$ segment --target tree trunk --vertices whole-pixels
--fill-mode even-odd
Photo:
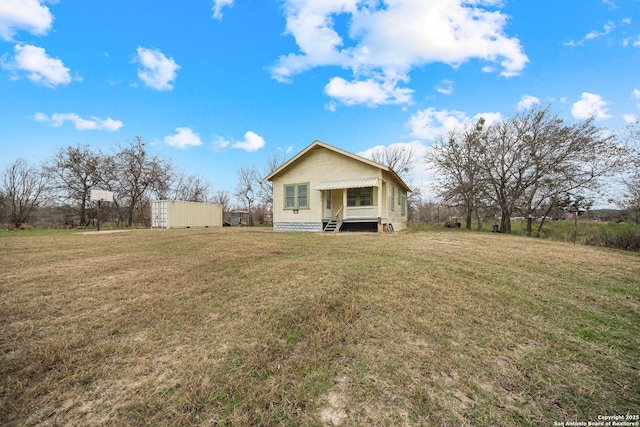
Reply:
[[[511,223],[510,218],[511,214],[512,213],[503,211],[502,214],[500,232],[502,233],[511,234]]]
[[[477,228],[477,229],[479,232],[482,228],[483,223],[483,219],[479,213],[477,208],[476,210]]]
[[[127,228],[131,228],[133,223],[134,209],[135,205],[137,202],[136,200],[132,198],[131,203],[131,204],[128,209],[127,222]]]
[[[88,222],[86,216],[86,195],[82,198],[81,202],[80,211],[80,226],[84,227],[88,225]]]
[[[544,213],[541,220],[536,233],[536,237],[540,238],[540,234],[544,224],[550,212],[555,205],[555,200],[552,200],[547,209]]]

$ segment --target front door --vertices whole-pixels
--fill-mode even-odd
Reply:
[[[332,216],[332,199],[331,190],[325,190],[325,212],[324,217],[327,218],[331,218]]]

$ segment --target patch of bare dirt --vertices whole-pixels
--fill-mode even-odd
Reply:
[[[82,235],[86,235],[105,234],[111,234],[116,233],[127,232],[131,230],[102,230],[104,231],[100,231],[82,232],[77,234]]]
[[[346,411],[345,410],[347,402],[347,378],[343,376],[344,377],[337,378],[334,385],[326,397],[327,405],[320,412],[320,418],[325,423],[332,426],[340,426],[347,417]]]

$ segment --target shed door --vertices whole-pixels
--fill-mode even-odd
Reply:
[[[325,195],[325,212],[324,217],[329,219],[332,215],[332,199],[331,190],[326,190],[324,191]]]

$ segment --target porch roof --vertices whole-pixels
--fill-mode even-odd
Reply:
[[[361,178],[340,180],[324,181],[320,182],[315,188],[315,190],[326,190],[339,189],[352,188],[371,187],[378,186],[378,178],[374,177],[372,178]]]

